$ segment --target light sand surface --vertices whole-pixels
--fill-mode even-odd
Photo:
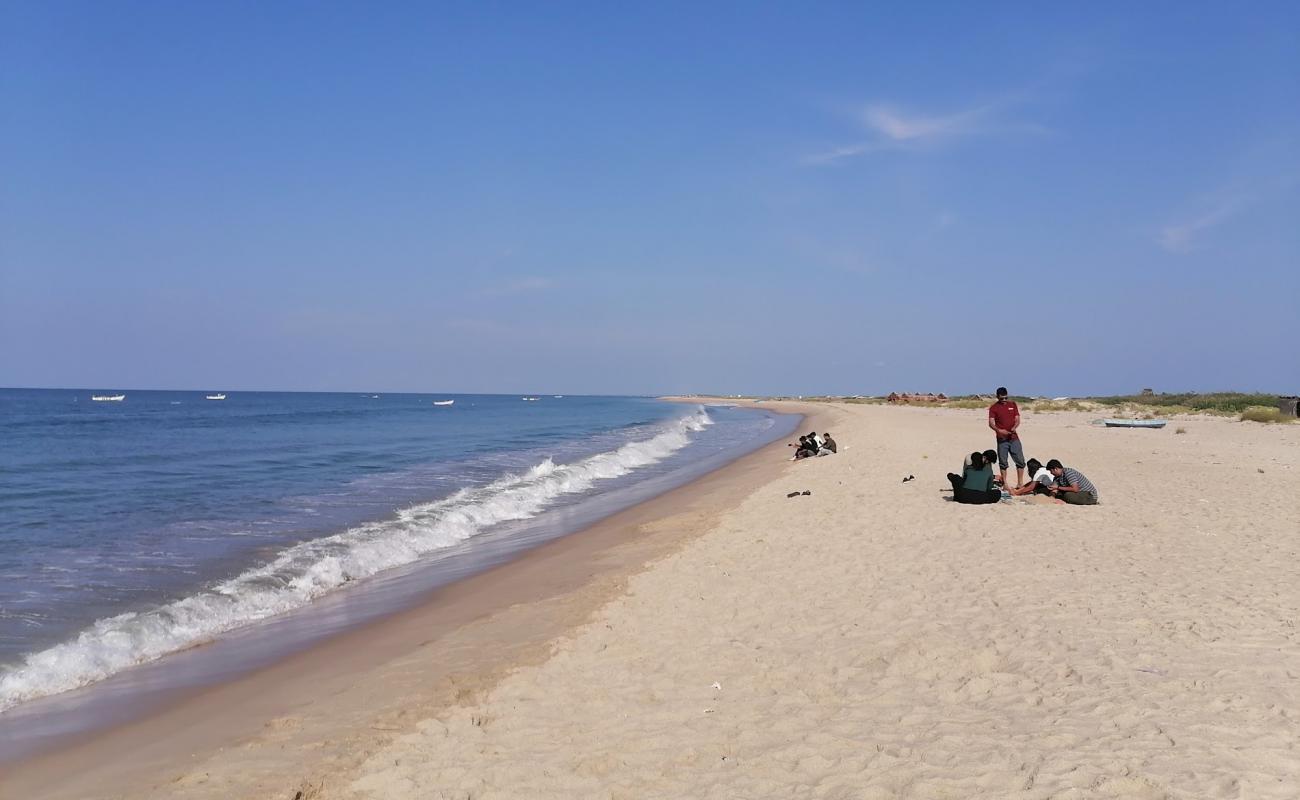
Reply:
[[[1300,427],[1279,429],[1206,418],[1180,422],[1188,432],[1097,429],[1078,414],[1033,415],[1022,425],[1028,453],[1075,465],[1098,485],[1104,504],[1091,508],[1012,504],[970,508],[943,500],[944,475],[968,451],[989,445],[982,413],[859,406],[842,408],[832,428],[845,453],[794,465],[723,518],[714,530],[639,576],[588,625],[556,643],[549,661],[519,670],[480,700],[429,719],[368,760],[359,772],[327,785],[326,797],[515,798],[587,797],[848,798],[1082,797],[1300,797],[1300,567]],[[807,488],[813,495],[786,499],[787,491]]]
[[[276,725],[127,794],[152,797],[455,798],[1130,798],[1296,798],[1300,787],[1300,426],[1267,426],[1203,417],[1179,419],[1161,432],[1090,427],[1088,414],[1029,414],[1022,425],[1027,456],[1060,458],[1099,486],[1101,506],[1069,507],[1021,502],[975,507],[949,503],[944,474],[959,467],[963,454],[992,445],[982,411],[827,404],[804,428],[831,429],[844,450],[836,456],[791,463],[779,447],[759,451],[772,464],[736,468],[676,505],[658,505],[658,520],[625,518],[605,530],[655,544],[592,568],[584,582],[493,614],[399,657],[350,674],[347,686],[318,694]],[[449,676],[446,664],[460,649],[490,646],[499,637],[531,631],[532,648],[497,652],[495,668]],[[360,685],[371,686],[370,699],[344,714],[337,703]],[[237,778],[243,768],[259,776],[255,784]]]

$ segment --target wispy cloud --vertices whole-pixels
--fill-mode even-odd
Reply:
[[[873,104],[855,113],[858,122],[868,133],[869,138],[805,156],[802,161],[805,165],[816,166],[830,165],[877,151],[915,149],[940,145],[969,137],[1016,133],[1043,133],[1047,129],[1039,124],[1011,121],[1003,119],[1003,112],[1013,105],[1024,102],[1030,95],[1026,92],[1010,93],[998,100],[945,113],[923,113],[903,110],[891,105]]]
[[[1245,206],[1245,197],[1235,196],[1220,201],[1208,210],[1193,218],[1182,222],[1168,225],[1161,229],[1158,236],[1158,243],[1166,250],[1177,253],[1187,252],[1193,249],[1198,235],[1221,224],[1236,215]]]
[[[980,121],[992,111],[993,106],[986,105],[950,114],[937,116],[909,114],[894,108],[883,106],[872,106],[863,111],[863,120],[868,127],[884,139],[895,142],[909,142],[958,137],[978,132]]]
[[[490,286],[482,290],[481,294],[485,296],[496,296],[526,293],[541,291],[551,288],[555,283],[552,279],[539,276],[525,276],[511,279],[495,285]]]

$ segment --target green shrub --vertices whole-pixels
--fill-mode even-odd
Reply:
[[[1278,400],[1278,395],[1255,393],[1221,392],[1217,393],[1170,393],[1088,398],[1099,403],[1115,406],[1127,404],[1158,407],[1166,413],[1181,413],[1170,410],[1174,407],[1184,407],[1196,412],[1215,412],[1237,414],[1252,406],[1275,406]]]

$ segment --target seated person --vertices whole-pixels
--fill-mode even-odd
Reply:
[[[991,461],[986,461],[983,453],[975,452],[970,455],[971,467],[961,476],[949,473],[948,477],[953,487],[956,502],[967,504],[990,504],[999,502],[1001,498],[1001,491],[994,487],[994,479]]]
[[[989,449],[982,452],[985,463],[990,465],[996,461],[998,457],[997,450]],[[964,474],[971,469],[972,459],[972,453],[964,459],[962,474]],[[999,480],[995,475],[995,485],[999,484]]]
[[[800,436],[798,445],[791,444],[790,446],[797,448],[794,458],[798,460],[816,455],[816,445],[810,442],[808,436]]]
[[[1056,459],[1050,459],[1046,466],[1055,478],[1055,483],[1050,489],[1051,493],[1061,502],[1068,504],[1085,505],[1097,504],[1099,497],[1096,487],[1081,473],[1074,469],[1065,467]]]
[[[1051,487],[1055,484],[1055,479],[1051,472],[1036,459],[1031,458],[1027,462],[1027,466],[1032,479],[1022,486],[1010,488],[1009,493],[1015,496],[1038,494],[1049,495]]]
[[[833,453],[837,453],[837,445],[829,432],[826,432],[823,437],[822,447],[823,451],[822,454]]]

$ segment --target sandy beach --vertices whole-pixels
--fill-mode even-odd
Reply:
[[[1028,414],[1021,427],[1027,456],[1058,459],[1091,477],[1102,497],[1096,507],[1066,507],[1019,501],[976,508],[949,503],[945,473],[959,467],[963,454],[992,445],[982,411],[833,404],[773,404],[773,408],[810,414],[802,428],[834,431],[841,453],[796,464],[778,442],[692,484],[435,595],[423,606],[182,702],[158,716],[17,766],[0,779],[2,797],[261,798],[957,798],[1295,798],[1300,788],[1300,425],[1270,426],[1212,417],[1182,417],[1161,431],[1099,429],[1084,412]]]

